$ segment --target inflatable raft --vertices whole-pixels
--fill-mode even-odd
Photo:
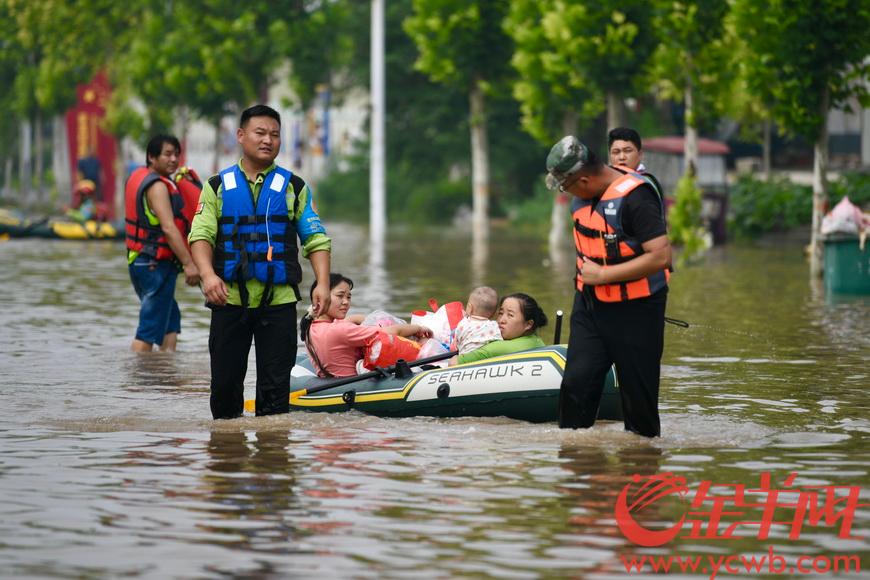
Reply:
[[[119,240],[124,238],[124,230],[115,224],[90,220],[83,222],[69,221],[55,218],[39,220],[13,220],[7,219],[0,221],[0,234],[13,238],[35,237],[40,238],[78,240]]]
[[[321,412],[343,412],[355,409],[362,412],[383,417],[504,417],[537,423],[557,421],[560,385],[565,364],[566,345],[555,345],[456,366],[442,368],[414,362],[359,376],[339,379],[323,379],[316,377],[306,354],[299,356],[291,378],[290,410]],[[599,419],[622,420],[621,406],[612,368],[607,377],[598,415]],[[247,400],[244,405],[247,411],[254,412],[254,400]]]

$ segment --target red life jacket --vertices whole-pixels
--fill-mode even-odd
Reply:
[[[144,198],[146,190],[157,181],[162,181],[168,188],[175,225],[185,239],[189,231],[190,222],[185,216],[184,209],[186,202],[175,183],[168,178],[162,176],[146,167],[140,167],[133,171],[125,186],[125,211],[126,245],[127,249],[151,256],[157,260],[174,260],[175,256],[171,249],[159,224],[155,225],[150,224],[144,208]],[[195,212],[195,203],[192,203],[193,208]]]
[[[625,199],[638,187],[649,183],[644,177],[635,173],[626,173],[610,184],[599,200],[575,200],[573,216],[575,227],[574,235],[577,254],[577,267],[576,286],[578,290],[583,291],[583,282],[581,272],[584,257],[604,266],[624,263],[644,253],[641,243],[627,235],[622,227],[622,214]],[[604,302],[617,302],[650,296],[666,286],[669,278],[669,271],[665,269],[637,280],[594,286],[595,297]]]
[[[177,172],[174,178],[179,191],[183,199],[182,213],[187,222],[187,232],[189,232],[192,221],[197,209],[202,188],[202,182],[198,175],[192,168],[186,167],[180,167]]]
[[[378,332],[378,334],[366,343],[363,366],[371,371],[378,367],[385,367],[393,365],[400,359],[407,361],[417,360],[421,347],[419,343],[403,337],[382,332]]]

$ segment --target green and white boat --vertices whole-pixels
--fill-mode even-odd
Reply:
[[[361,375],[339,379],[324,379],[316,377],[306,353],[299,356],[291,377],[290,400],[291,411],[342,412],[353,410],[384,417],[504,417],[537,423],[557,421],[560,386],[565,365],[566,345],[553,345],[461,365],[442,368],[427,364],[445,356],[416,361]],[[621,406],[613,369],[606,377],[603,397],[597,414],[601,420],[622,420]],[[245,406],[250,413],[254,411],[254,401],[248,400]]]

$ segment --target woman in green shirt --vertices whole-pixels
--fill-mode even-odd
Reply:
[[[493,341],[475,350],[458,356],[458,364],[473,362],[496,356],[504,355],[544,346],[544,343],[537,333],[539,328],[546,326],[547,322],[547,317],[536,301],[525,293],[516,293],[504,297],[500,303],[497,320],[502,336],[502,340]]]

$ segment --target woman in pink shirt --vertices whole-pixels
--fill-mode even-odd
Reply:
[[[414,336],[431,337],[431,330],[423,326],[415,324],[399,324],[385,327],[369,326],[361,326],[364,315],[348,315],[353,285],[352,280],[338,273],[330,273],[331,302],[328,311],[316,319],[312,319],[309,313],[305,315],[300,324],[300,335],[307,349],[319,377],[344,377],[357,375],[356,363],[364,358],[366,345],[380,333],[384,333],[407,337]]]

